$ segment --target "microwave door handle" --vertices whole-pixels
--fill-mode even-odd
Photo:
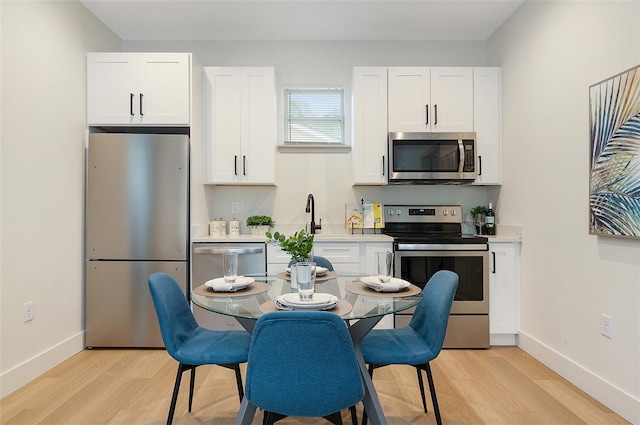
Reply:
[[[460,159],[459,164],[458,173],[462,173],[464,168],[465,161],[465,157],[464,146],[462,139],[458,139],[458,144]]]

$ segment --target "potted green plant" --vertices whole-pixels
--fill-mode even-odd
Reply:
[[[260,215],[253,215],[246,218],[246,226],[250,227],[252,235],[262,235],[269,231],[269,229],[276,224],[270,216]]]
[[[473,207],[470,211],[471,215],[473,216],[474,222],[476,229],[476,233],[480,235],[486,234],[486,214],[489,209],[485,206],[480,206]]]
[[[306,227],[288,237],[276,231],[273,235],[269,232],[264,235],[268,238],[267,243],[272,242],[277,243],[281,248],[284,251],[291,255],[292,259],[297,262],[302,261],[309,260],[310,258],[313,247],[314,235],[308,233]]]

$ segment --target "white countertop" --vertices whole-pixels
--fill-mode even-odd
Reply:
[[[313,241],[320,242],[333,242],[337,243],[358,242],[393,242],[393,238],[389,236],[381,234],[316,234]],[[202,236],[194,237],[192,240],[193,243],[231,243],[235,242],[240,243],[249,243],[253,242],[264,243],[268,239],[263,235],[242,234],[238,237],[220,237]]]
[[[336,243],[359,242],[393,242],[393,238],[383,234],[363,233],[335,233],[331,234],[317,233],[314,239],[317,242],[331,242]],[[212,237],[205,234],[195,234],[192,239],[192,243],[263,243],[268,239],[263,235],[242,234],[237,237]],[[497,235],[493,236],[487,236],[490,242],[503,242],[505,243],[522,242],[522,226],[518,225],[497,224]],[[209,229],[198,229],[199,231],[194,233],[203,233]]]
[[[496,236],[487,236],[489,242],[507,242],[511,243],[516,242],[523,242],[522,233],[522,226],[518,225],[514,225],[498,224],[496,228]]]

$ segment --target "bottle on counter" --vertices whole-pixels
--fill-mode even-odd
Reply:
[[[491,199],[489,200],[488,209],[486,215],[486,223],[487,235],[495,235],[496,233],[495,220],[495,214],[492,208],[492,201]]]

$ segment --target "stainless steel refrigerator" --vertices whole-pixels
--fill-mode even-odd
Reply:
[[[148,276],[155,272],[164,272],[173,276],[186,294],[188,289],[189,272],[189,139],[187,135],[165,134],[91,133],[88,141],[86,165],[85,226],[85,301],[86,347],[164,347],[148,287]]]

